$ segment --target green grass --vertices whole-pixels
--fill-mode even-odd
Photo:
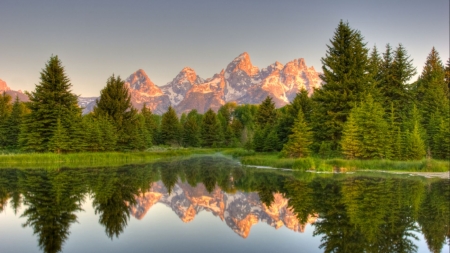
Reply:
[[[189,156],[195,154],[211,154],[216,153],[221,150],[209,149],[196,149],[174,148],[155,148],[147,151],[137,152],[91,152],[62,154],[46,153],[33,153],[11,154],[0,154],[0,168],[41,168],[78,167],[105,166],[119,166],[127,164],[148,163],[160,159],[181,156]]]
[[[284,168],[302,171],[308,170],[323,171],[351,171],[362,170],[395,171],[426,172],[445,172],[450,170],[450,165],[449,161],[434,160],[406,161],[374,160],[348,160],[337,158],[327,159],[323,159],[316,157],[311,157],[295,159],[285,158],[280,158],[277,153],[257,153],[240,148],[228,149],[183,148],[175,148],[155,146],[146,151],[138,152],[100,152],[61,154],[47,153],[0,153],[0,168],[42,168],[79,167],[106,166],[119,166],[129,164],[148,163],[159,159],[184,156],[188,156],[196,154],[209,154],[220,153],[238,158],[242,164],[247,165],[269,166],[276,168]]]
[[[296,159],[280,158],[274,153],[263,153],[256,155],[250,155],[239,157],[242,164],[247,165],[269,166],[276,168],[285,168],[306,171],[304,170],[327,171],[345,171],[368,170],[393,171],[427,172],[446,172],[450,170],[450,161],[432,160],[404,161],[376,160],[348,160],[335,158],[333,159],[322,159],[315,157],[300,158]]]

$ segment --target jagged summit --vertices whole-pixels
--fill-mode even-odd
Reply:
[[[232,73],[240,71],[244,71],[247,75],[252,76],[257,75],[259,72],[259,68],[255,66],[253,66],[249,55],[246,51],[237,57],[229,64],[228,65],[225,71],[225,72],[230,73]]]
[[[297,58],[285,64],[276,61],[267,67],[260,69],[252,64],[250,56],[246,51],[235,58],[223,69],[210,78],[204,79],[197,75],[194,69],[186,66],[177,74],[173,80],[164,85],[159,87],[153,83],[144,70],[140,69],[135,72],[125,80],[130,90],[133,105],[139,109],[145,104],[156,114],[163,114],[171,104],[180,114],[195,109],[200,113],[204,113],[210,108],[217,111],[224,103],[234,101],[240,104],[259,104],[268,96],[272,97],[277,107],[283,106],[289,103],[301,89],[305,89],[311,94],[317,88],[321,86],[321,81],[319,75],[313,67],[308,67],[303,58]]]

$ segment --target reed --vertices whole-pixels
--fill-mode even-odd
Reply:
[[[315,157],[311,157],[294,159],[280,158],[275,154],[259,154],[257,155],[244,156],[239,158],[242,164],[247,165],[251,165],[268,166],[276,168],[285,168],[304,171],[306,170],[325,171],[345,171],[368,170],[391,171],[429,172],[446,172],[450,170],[450,165],[449,161],[445,161],[429,159],[425,159],[416,161],[402,161],[380,160],[348,160],[335,158],[333,159],[323,159]]]
[[[165,149],[153,150],[138,152],[91,152],[62,154],[46,153],[33,153],[11,154],[0,154],[0,168],[11,168],[18,167],[22,168],[63,167],[79,167],[102,166],[117,166],[135,163],[144,163],[151,162],[158,159],[182,156],[189,156],[195,154],[210,154],[218,152],[218,150],[210,149],[188,149],[180,148],[176,149],[166,148]]]

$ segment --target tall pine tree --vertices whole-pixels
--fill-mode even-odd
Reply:
[[[360,32],[351,28],[348,23],[345,23],[341,20],[327,48],[326,56],[321,59],[323,73],[321,77],[323,81],[323,85],[321,89],[316,90],[312,97],[316,104],[317,110],[315,111],[313,119],[315,132],[315,142],[320,143],[323,141],[331,141],[335,150],[341,138],[343,125],[346,121],[351,109],[373,88],[373,75],[369,73],[371,70],[368,57],[368,50]]]
[[[77,96],[71,92],[71,85],[69,79],[66,75],[65,70],[58,56],[52,56],[41,73],[40,79],[40,83],[36,85],[35,91],[27,94],[30,100],[27,104],[30,112],[25,118],[21,130],[19,138],[21,143],[22,148],[26,150],[42,152],[52,150],[57,151],[60,149],[55,149],[53,143],[50,148],[50,142],[54,143],[53,139],[54,135],[66,134],[66,137],[62,138],[66,142],[65,144],[69,150],[74,146],[79,146],[78,144],[81,140],[77,132],[67,130],[78,129],[81,121],[81,109],[77,103]]]
[[[304,119],[303,113],[300,109],[292,129],[292,133],[289,137],[288,142],[284,145],[282,150],[281,155],[285,157],[295,158],[308,156],[310,152],[309,146],[311,145],[312,141],[311,129],[306,123]]]
[[[181,132],[181,128],[179,120],[177,115],[174,109],[170,106],[169,105],[168,111],[162,115],[161,128],[160,133],[161,131],[161,140],[163,144],[170,145],[180,145]]]
[[[132,107],[130,95],[124,81],[119,77],[121,76],[116,77],[113,75],[108,79],[105,87],[101,90],[100,97],[97,101],[97,105],[95,106],[93,111],[96,118],[104,117],[111,120],[117,132],[117,149],[122,150],[129,149],[133,138],[130,134],[134,132],[135,128],[139,127],[137,114],[137,110]]]

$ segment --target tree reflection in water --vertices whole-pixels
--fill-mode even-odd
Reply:
[[[31,227],[38,238],[38,244],[43,252],[60,252],[65,241],[69,237],[71,224],[77,221],[76,213],[82,211],[81,205],[86,195],[90,195],[93,200],[92,204],[108,238],[119,237],[126,227],[130,218],[130,210],[136,203],[137,197],[149,191],[153,183],[161,180],[169,193],[180,183],[187,184],[193,187],[203,184],[207,192],[211,194],[218,187],[227,194],[257,192],[260,200],[267,208],[273,203],[276,193],[284,196],[301,224],[306,224],[311,216],[319,216],[314,226],[314,236],[321,236],[320,248],[325,252],[417,252],[416,233],[423,233],[431,252],[440,252],[445,242],[449,242],[450,192],[449,180],[443,180],[381,175],[323,175],[307,173],[295,173],[244,168],[232,160],[219,156],[202,156],[158,162],[152,164],[127,166],[116,168],[26,170],[0,169],[0,212],[4,210],[10,199],[10,208],[15,211],[23,204],[25,209],[22,216],[28,220],[22,225]]]

